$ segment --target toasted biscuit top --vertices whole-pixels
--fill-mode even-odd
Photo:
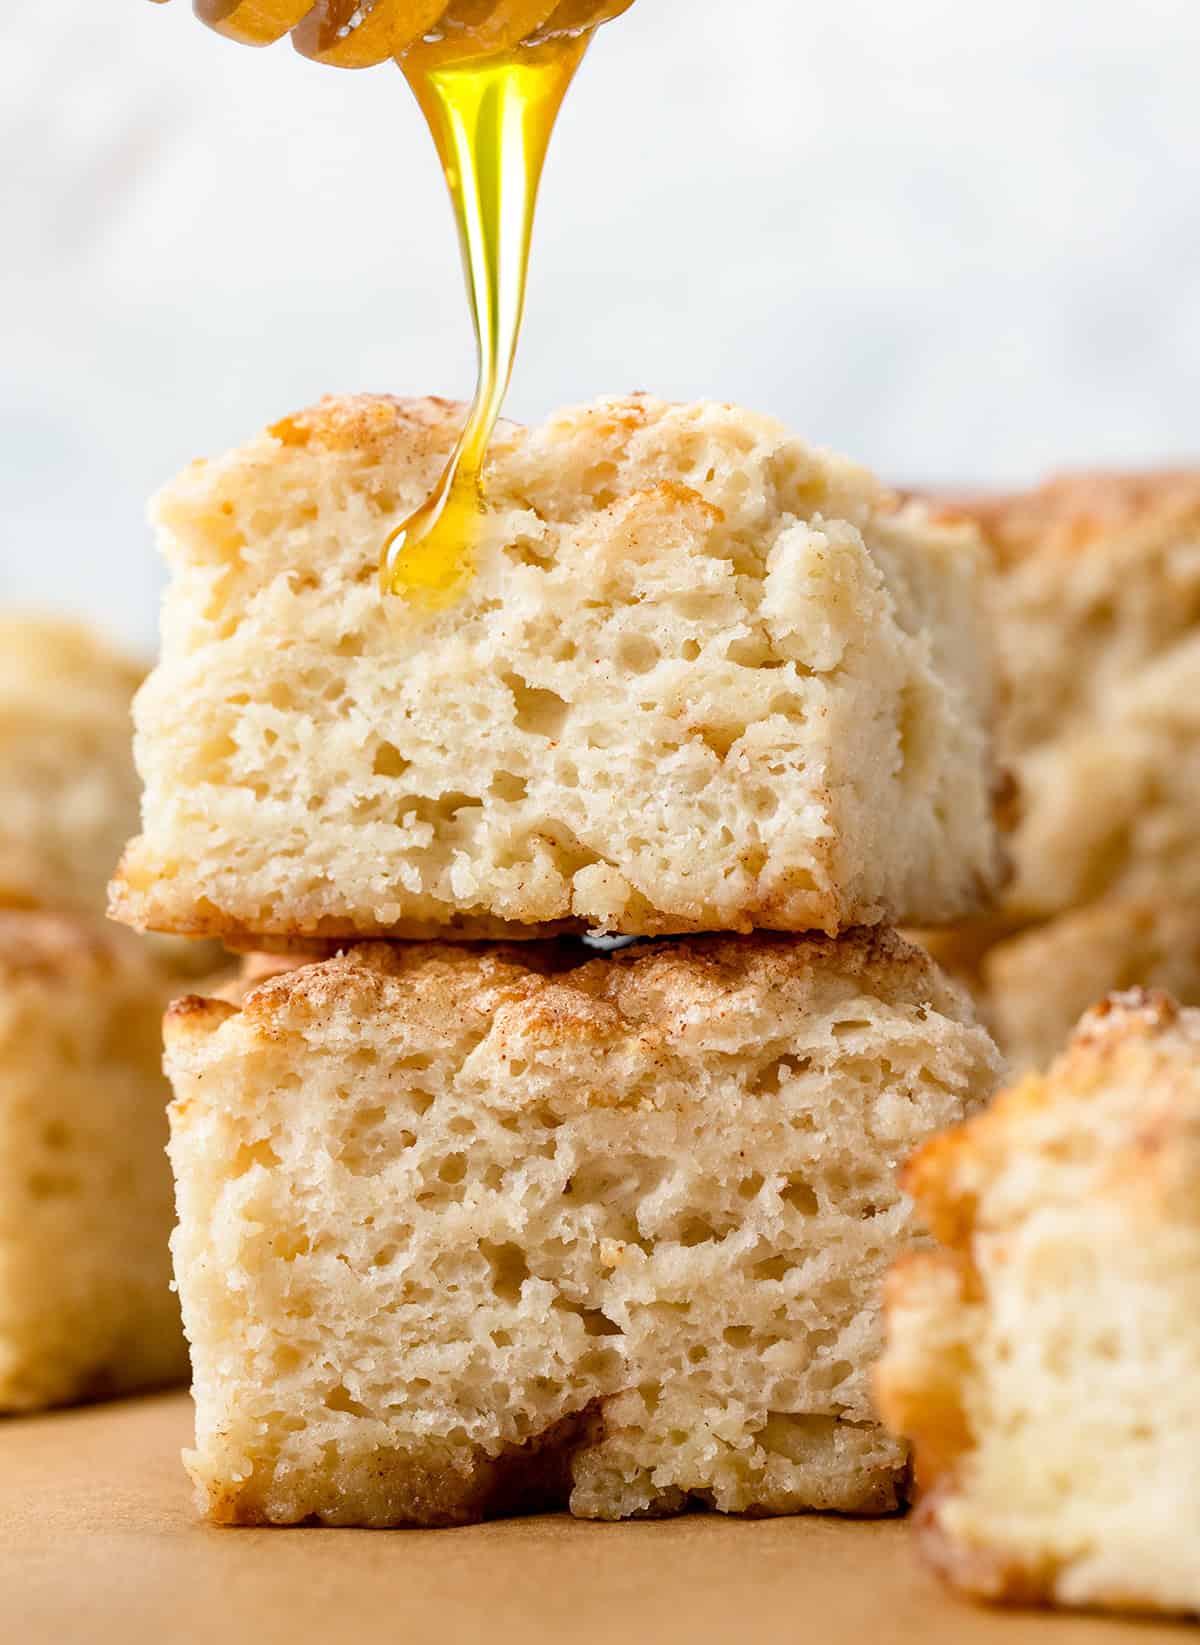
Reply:
[[[311,406],[273,422],[265,432],[285,448],[303,448],[345,453],[353,452],[369,460],[410,461],[444,449],[468,414],[466,404],[434,396],[405,398],[389,395],[353,394],[325,396]]]
[[[480,946],[428,943],[359,945],[323,962],[284,971],[249,989],[239,1003],[248,1026],[267,1036],[308,1025],[335,1006],[364,1013],[386,1007],[398,1017],[428,1025],[461,1021],[464,1014],[491,1016],[502,1006],[512,1007],[523,1031],[541,1042],[639,1040],[685,1041],[693,1024],[711,1025],[723,1013],[756,1007],[773,993],[841,983],[896,1003],[969,1016],[964,995],[940,973],[926,954],[886,928],[849,932],[838,939],[758,934],[751,937],[722,936],[640,944],[599,958],[575,943]],[[240,1009],[238,1004],[192,997],[175,1002],[168,1015],[168,1036],[211,1032]]]
[[[561,411],[533,430],[501,421],[489,446],[492,506],[534,506],[544,518],[570,522],[617,499],[609,487],[617,465],[629,459],[631,441],[638,440],[638,461],[649,473],[658,454],[677,468],[691,443],[699,452],[706,439],[721,441],[727,453],[750,450],[755,441],[780,445],[777,481],[797,512],[820,511],[856,522],[876,511],[894,511],[897,499],[869,471],[841,457],[797,443],[776,419],[724,402],[673,403],[642,393],[605,397]],[[297,449],[352,461],[369,487],[372,469],[382,490],[394,487],[396,473],[431,465],[434,471],[452,445],[468,410],[464,404],[444,398],[354,394],[325,396],[311,406],[275,421],[243,455],[257,465],[292,466]],[[669,509],[699,506],[720,522],[727,511],[692,487],[667,479],[644,488],[648,502],[656,496]],[[185,475],[197,476],[212,465],[200,458],[153,505],[154,517],[170,519]],[[933,536],[948,549],[961,553],[970,540],[951,525]],[[554,454],[557,483],[546,484],[546,459]],[[731,507],[736,509],[741,497],[731,492]]]
[[[1200,1197],[1193,1192],[1200,1181],[1200,1009],[1183,1009],[1160,991],[1137,989],[1111,995],[1083,1017],[1064,1054],[1043,1075],[1031,1074],[997,1097],[989,1109],[957,1129],[929,1141],[910,1160],[903,1181],[938,1241],[964,1251],[974,1230],[1028,1211],[1043,1197],[1051,1201],[1081,1188],[1124,1195],[1133,1190],[1173,1202],[1185,1177],[1192,1185],[1190,1218],[1200,1217]]]

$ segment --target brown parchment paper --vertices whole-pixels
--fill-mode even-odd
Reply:
[[[608,1526],[554,1516],[445,1531],[244,1530],[212,1528],[196,1522],[178,1452],[189,1436],[192,1409],[186,1395],[173,1394],[0,1423],[0,1640],[5,1645],[318,1645],[396,1641],[406,1645],[727,1645],[773,1641],[818,1645],[1127,1645],[1199,1638],[1190,1626],[981,1610],[948,1596],[918,1563],[905,1522],[852,1522],[814,1516],[747,1522],[699,1514],[671,1521]]]

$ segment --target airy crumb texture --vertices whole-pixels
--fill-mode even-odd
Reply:
[[[1108,896],[1156,901],[1185,897],[1200,901],[1200,547],[1200,470],[1135,474],[1068,474],[1029,494],[958,504],[949,513],[981,524],[999,563],[997,633],[1002,681],[999,728],[1001,753],[1019,779],[1021,818],[1012,843],[1016,869],[1006,908],[1023,917],[1044,917]]]
[[[876,1377],[880,1408],[895,1433],[912,1440],[921,1499],[918,1516],[927,1553],[952,1584],[988,1599],[1136,1610],[1200,1612],[1200,1012],[1179,1009],[1165,995],[1137,991],[1115,996],[1084,1019],[1066,1053],[1045,1076],[1027,1076],[977,1119],[918,1151],[905,1182],[944,1250],[907,1257],[890,1275],[887,1297],[888,1347]]]
[[[171,1177],[165,1158],[167,1085],[161,1074],[161,1018],[169,990],[162,973],[137,940],[92,918],[3,911],[0,915],[0,1411],[31,1410],[186,1378],[187,1359],[177,1305],[171,1293],[167,1243],[173,1220]]]
[[[85,626],[57,619],[0,613],[0,906],[104,912],[105,887],[138,815],[138,784],[131,751],[131,700],[144,671],[134,662],[116,653]]]
[[[114,889],[116,915],[138,926],[254,938],[546,935],[549,928],[647,934],[716,929],[838,929],[891,916],[936,924],[985,905],[1001,876],[985,725],[989,669],[980,631],[981,551],[972,526],[935,526],[917,505],[900,510],[864,471],[803,445],[772,420],[723,404],[670,405],[645,397],[600,401],[496,437],[477,572],[461,602],[438,614],[379,596],[376,568],[384,539],[433,486],[462,415],[446,401],[329,398],[219,461],[195,464],[158,499],[154,515],[173,576],[164,612],[163,661],[139,697],[137,755],[145,786],[142,837],[130,846]]]
[[[697,1502],[729,1512],[892,1511],[905,1492],[906,1450],[885,1436],[870,1409],[867,1372],[878,1351],[879,1286],[886,1264],[910,1239],[910,1213],[893,1168],[917,1140],[960,1118],[994,1082],[996,1053],[961,992],[895,935],[854,933],[841,938],[689,938],[580,962],[577,945],[364,947],[264,982],[235,1005],[193,998],[175,1005],[166,1024],[179,1215],[173,1253],[194,1364],[198,1440],[187,1460],[206,1513],[235,1523],[451,1524],[541,1504],[600,1519],[671,1513]]]

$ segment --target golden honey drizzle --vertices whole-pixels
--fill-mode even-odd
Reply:
[[[588,42],[586,35],[502,54],[484,61],[431,66],[405,58],[403,66],[434,136],[457,220],[477,341],[478,375],[474,401],[453,452],[429,499],[386,540],[381,565],[382,588],[436,608],[453,602],[469,582],[484,508],[483,472],[488,446],[509,384],[521,322],[534,211],[543,162],[559,106]]]
[[[289,33],[298,50],[322,62],[355,69],[395,57],[413,89],[435,142],[456,218],[477,342],[478,370],[474,400],[453,452],[431,496],[390,535],[382,551],[380,577],[382,590],[433,610],[453,604],[470,581],[485,508],[483,473],[489,445],[511,376],[523,311],[534,213],[545,156],[561,103],[597,25],[627,10],[633,0],[416,0],[205,0],[192,0],[195,13],[204,23],[245,44],[267,45]]]

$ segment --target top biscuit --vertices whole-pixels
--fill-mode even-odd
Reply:
[[[173,575],[165,606],[162,662],[139,697],[137,755],[145,787],[142,836],[131,844],[114,887],[115,913],[137,926],[275,941],[347,937],[516,936],[589,928],[619,934],[842,928],[891,918],[940,923],[986,904],[1000,877],[987,732],[988,668],[980,631],[980,547],[971,526],[934,524],[920,507],[901,508],[861,469],[803,445],[772,420],[721,404],[670,405],[644,396],[599,401],[496,436],[475,575],[460,604],[436,614],[380,597],[375,572],[384,538],[431,490],[463,415],[455,404],[366,397],[323,400],[218,461],[195,464],[160,496],[153,512]]]
[[[1200,519],[1200,470],[1138,473],[1079,473],[1056,478],[1032,493],[955,503],[946,517],[971,519],[983,528],[998,565],[996,629],[1001,681],[998,731],[1002,758],[1019,779],[1021,819],[1012,840],[1015,871],[1005,911],[1021,918],[1049,916],[1104,896],[1152,900],[1200,895]]]

